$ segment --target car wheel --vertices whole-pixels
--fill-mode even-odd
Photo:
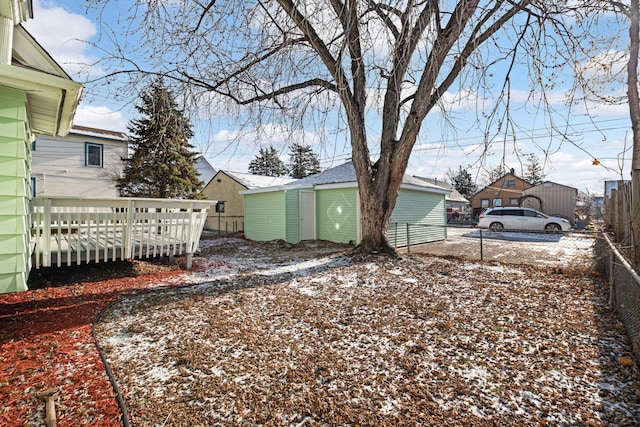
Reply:
[[[558,224],[554,223],[550,223],[545,226],[545,230],[549,232],[558,232],[562,229],[561,228]]]
[[[498,222],[494,222],[490,224],[490,230],[495,232],[500,231],[502,231],[504,228],[503,224]]]

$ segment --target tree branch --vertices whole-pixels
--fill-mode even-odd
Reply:
[[[397,9],[390,6],[381,4],[373,0],[368,0],[369,8],[377,14],[394,36],[396,40],[400,37],[400,32],[393,22],[389,15],[384,11],[395,14],[400,17],[402,12]]]
[[[217,0],[211,0],[207,6],[204,6],[202,13],[201,13],[197,24],[194,30],[194,33],[198,31],[205,17],[205,16],[209,11],[215,4]],[[201,6],[202,6],[199,2],[197,3]]]

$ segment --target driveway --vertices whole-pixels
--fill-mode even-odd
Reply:
[[[571,232],[565,233],[505,232],[494,232],[484,229],[465,227],[447,227],[447,240],[411,247],[408,252],[438,256],[453,257],[469,260],[495,261],[507,264],[519,264],[576,269],[588,268],[592,265],[593,257],[593,250],[596,234]],[[400,253],[407,253],[407,248],[402,248]]]

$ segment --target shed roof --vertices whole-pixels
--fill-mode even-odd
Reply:
[[[315,187],[334,184],[350,184],[357,187],[357,179],[355,169],[352,162],[348,162],[343,164],[316,174],[297,180],[290,182],[279,187],[272,185],[273,188],[261,187],[262,191],[273,191],[282,190],[290,188]],[[410,188],[418,190],[445,194],[449,194],[450,191],[436,185],[431,184],[421,179],[408,175],[404,175],[402,185],[405,188]],[[251,193],[249,191],[243,193]]]
[[[446,200],[454,202],[458,202],[465,203],[469,204],[470,202],[457,190],[449,183],[445,181],[430,178],[420,177],[416,176],[416,178],[420,179],[435,185],[439,186],[450,191],[450,194],[445,197]]]

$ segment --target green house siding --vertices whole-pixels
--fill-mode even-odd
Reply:
[[[346,188],[342,189],[327,189],[316,191],[316,219],[317,239],[324,240],[340,243],[356,242],[358,221],[357,214],[357,188]]]
[[[285,206],[286,236],[285,240],[290,243],[296,243],[300,242],[300,217],[299,194],[299,190],[288,190],[284,192],[285,200]]]
[[[387,237],[391,245],[399,247],[407,246],[407,224],[411,224],[408,231],[410,244],[424,243],[446,239],[446,212],[444,195],[403,189],[399,193],[394,211],[389,222],[387,233]]]
[[[266,241],[280,239],[286,240],[285,191],[278,191],[276,192],[271,192],[248,194],[244,195],[245,203],[245,236],[249,239],[257,241]]]
[[[27,289],[27,281],[30,269],[29,231],[30,197],[30,135],[27,129],[26,93],[20,91],[0,87],[0,293],[22,291]]]

